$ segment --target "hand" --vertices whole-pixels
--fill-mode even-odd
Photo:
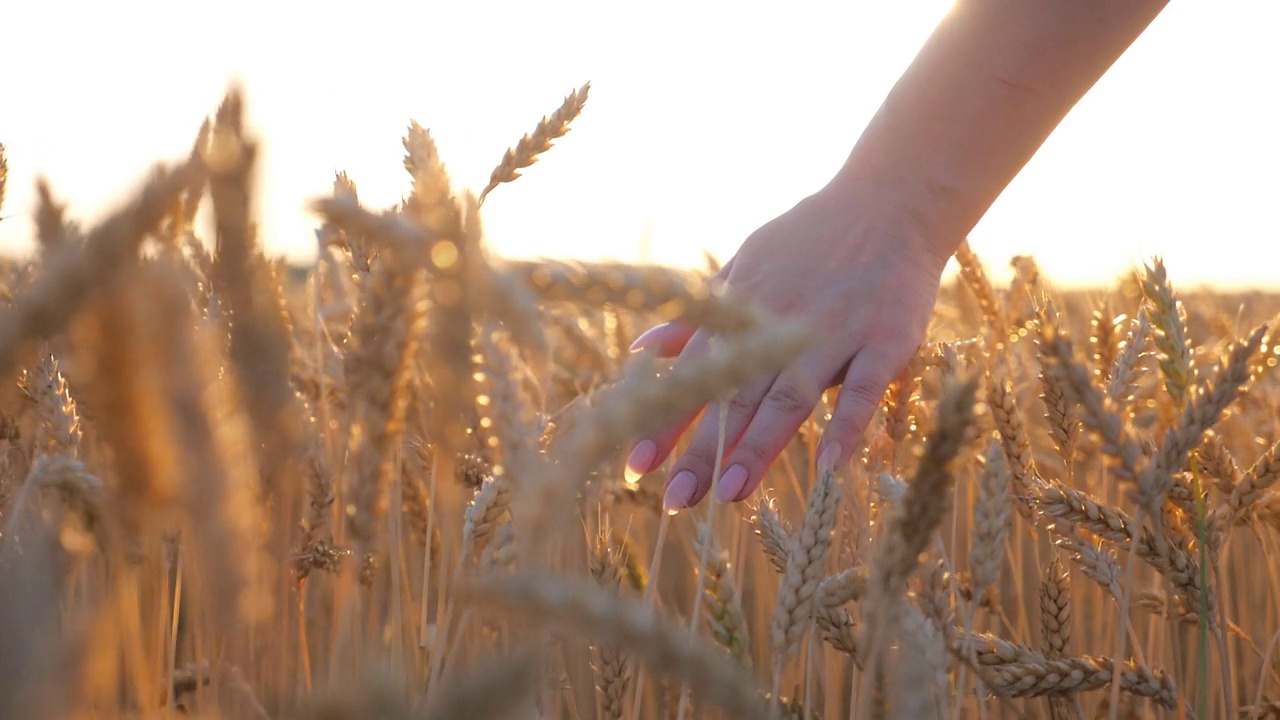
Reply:
[[[818,338],[777,376],[762,378],[742,388],[728,403],[724,470],[714,496],[723,503],[747,498],[814,408],[826,388],[842,384],[834,411],[819,445],[819,462],[831,466],[844,462],[855,450],[888,385],[919,348],[935,303],[941,272],[948,258],[933,250],[904,214],[887,209],[892,203],[858,203],[828,186],[755,232],[717,276],[731,292],[755,302],[778,317],[803,317],[812,323]],[[696,428],[686,452],[674,462],[665,492],[664,507],[671,512],[698,504],[710,489],[719,439],[719,412],[707,412]],[[661,356],[678,356],[676,363],[707,350],[709,334],[677,322],[656,326],[639,337],[632,349],[656,346]],[[629,472],[647,473],[663,462],[698,414],[636,443],[628,458]]]

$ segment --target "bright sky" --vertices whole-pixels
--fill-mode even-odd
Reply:
[[[78,219],[93,221],[141,178],[153,160],[180,158],[233,77],[241,80],[265,150],[262,177],[263,233],[270,251],[306,259],[313,251],[314,218],[304,210],[308,200],[328,192],[335,169],[349,172],[369,205],[387,207],[407,192],[400,140],[411,118],[429,127],[456,182],[480,189],[503,152],[576,86],[592,81],[590,100],[571,133],[518,181],[495,191],[485,205],[490,242],[500,254],[636,259],[643,248],[651,261],[700,263],[703,248],[726,260],[747,234],[826,182],[950,2],[935,0],[744,2],[401,2],[76,2],[36,0],[9,3],[3,14],[4,79],[0,83],[0,141],[8,147],[10,178],[0,250],[29,249],[34,178],[43,174]],[[1277,285],[1280,238],[1280,4],[1272,0],[1225,0],[1218,2],[1174,2],[1073,112],[971,235],[974,247],[1001,277],[1010,255],[1034,254],[1050,277],[1061,283],[1108,282],[1150,254],[1163,253],[1175,284]]]

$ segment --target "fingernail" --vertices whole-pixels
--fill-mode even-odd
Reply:
[[[624,479],[629,484],[636,484],[642,475],[650,471],[657,452],[656,444],[650,440],[643,440],[635,446],[629,454],[624,472]]]
[[[748,480],[748,472],[742,464],[735,464],[725,471],[717,485],[715,495],[717,500],[722,503],[734,502],[742,492]]]
[[[629,348],[629,352],[635,352],[643,348],[646,343],[667,327],[668,323],[662,323],[647,330],[635,339]]]
[[[829,470],[834,469],[840,458],[842,450],[841,446],[837,443],[832,442],[826,446],[819,456],[818,461],[818,467],[820,471]]]
[[[684,470],[677,473],[671,481],[664,496],[663,505],[665,511],[669,514],[674,514],[688,507],[696,488],[696,478],[691,471]]]

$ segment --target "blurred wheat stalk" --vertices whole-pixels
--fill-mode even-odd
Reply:
[[[827,409],[822,407],[781,457],[754,512],[661,514],[661,472],[624,483],[620,458],[627,442],[786,364],[810,335],[710,286],[703,274],[660,267],[496,259],[485,249],[479,206],[563,137],[588,100],[585,84],[505,155],[478,197],[458,192],[427,129],[411,123],[403,142],[411,192],[391,211],[366,210],[351,179],[339,173],[330,197],[318,200],[317,262],[303,276],[264,255],[254,218],[257,141],[245,132],[242,96],[232,90],[181,161],[159,166],[129,203],[87,231],[68,219],[47,184],[40,183],[35,258],[5,265],[0,330],[0,717],[167,717],[180,713],[222,718],[725,717],[1276,717],[1280,591],[1271,572],[1280,517],[1280,385],[1274,336],[1277,296],[1199,294],[1185,306],[1158,259],[1107,296],[1054,292],[1030,258],[1014,258],[1014,284],[997,290],[967,244],[957,255],[962,283],[944,287],[930,341],[889,388],[862,455],[850,468],[816,468],[813,451]],[[679,317],[720,334],[714,353],[674,368],[626,349],[638,329]],[[216,230],[212,250],[194,234],[196,211],[208,197]],[[7,170],[0,145],[0,205]]]

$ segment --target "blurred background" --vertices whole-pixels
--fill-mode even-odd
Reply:
[[[411,118],[430,128],[456,183],[479,190],[505,151],[583,82],[591,81],[590,101],[568,135],[517,183],[496,189],[484,208],[491,245],[501,254],[702,264],[703,249],[726,261],[750,232],[829,180],[890,88],[951,3],[936,0],[762,3],[676,2],[617,3],[367,2],[60,2],[10,3],[3,13],[4,80],[0,82],[0,141],[7,146],[10,172],[0,251],[17,254],[31,249],[34,180],[44,175],[77,219],[90,223],[137,183],[155,160],[181,157],[232,79],[243,83],[265,156],[260,180],[263,236],[269,250],[305,263],[313,254],[315,221],[306,202],[329,191],[334,171],[348,171],[372,207],[390,206],[408,190],[400,140]],[[1174,2],[1077,107],[971,235],[973,247],[1002,278],[1010,255],[1034,254],[1050,278],[1061,285],[1105,284],[1152,254],[1164,254],[1172,278],[1179,286],[1277,287],[1280,238],[1280,43],[1280,4],[1272,0],[1227,0],[1216,3]]]

